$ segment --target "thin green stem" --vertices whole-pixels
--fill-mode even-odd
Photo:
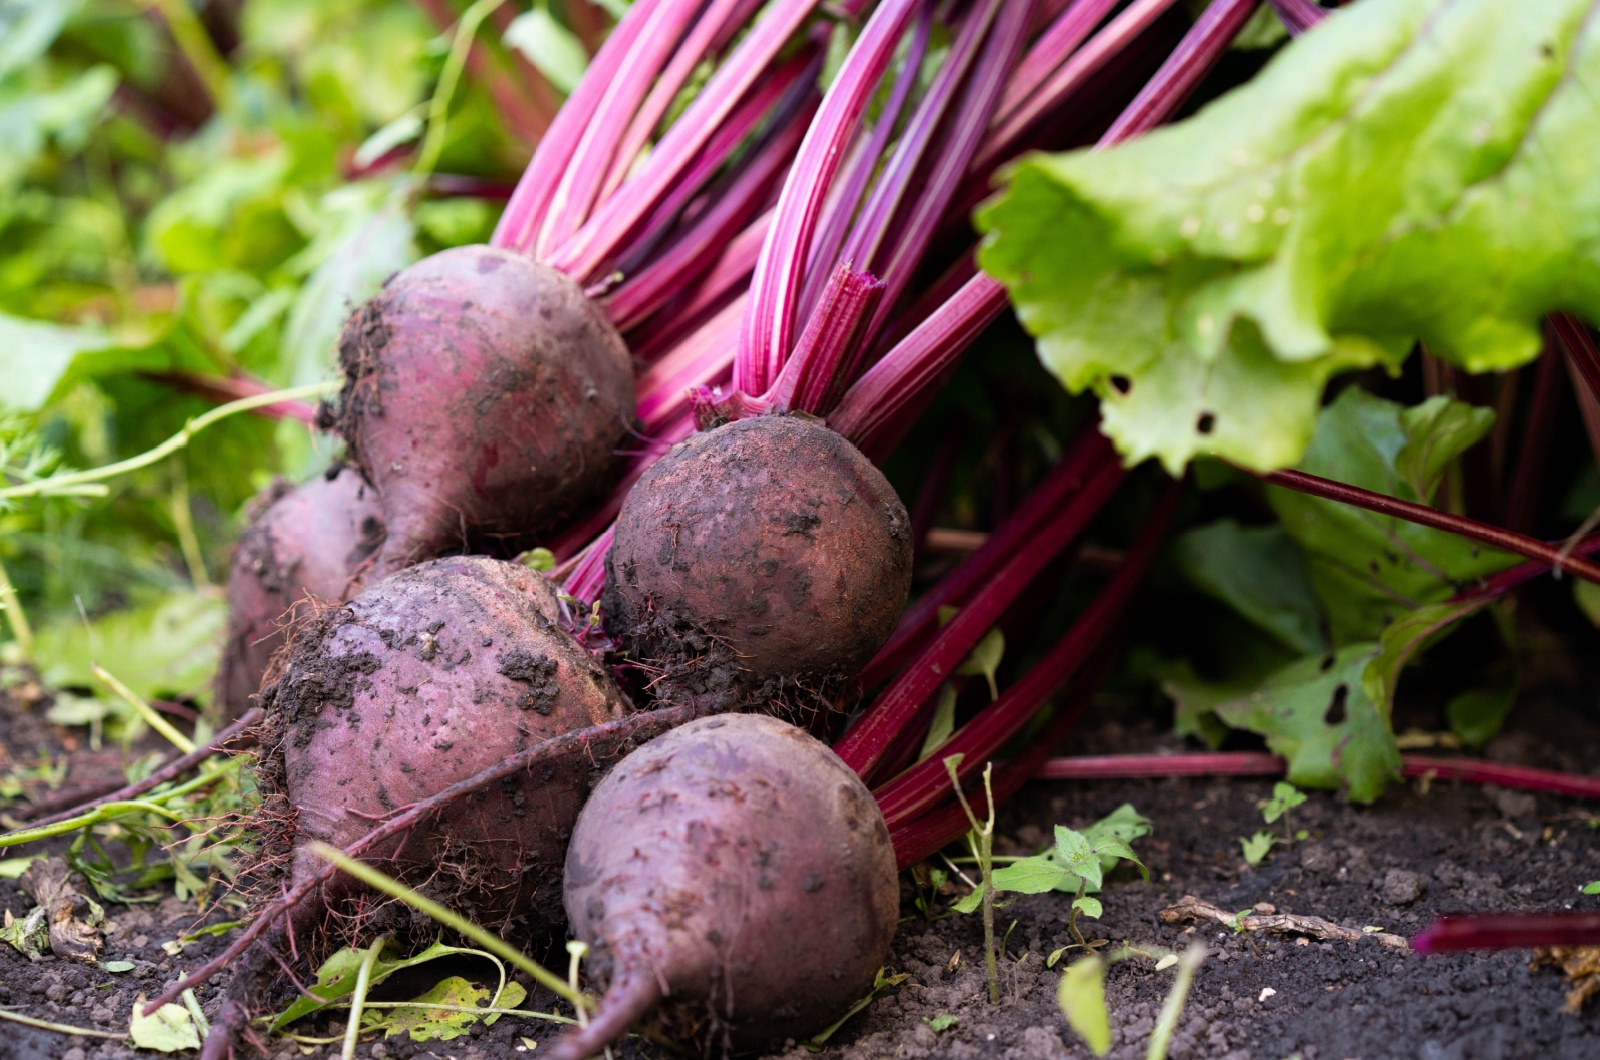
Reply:
[[[205,29],[186,0],[146,0],[147,6],[165,22],[182,54],[199,78],[215,106],[221,110],[228,101],[230,94],[227,64],[215,47]]]
[[[180,454],[174,461],[172,490],[170,500],[171,514],[182,554],[192,582],[197,588],[207,589],[212,586],[194,525],[191,507],[186,462]]]
[[[68,820],[37,828],[18,831],[0,836],[0,849],[3,849],[74,832],[94,825],[111,821],[134,812],[147,812],[155,814],[175,823],[181,823],[186,817],[152,801],[134,801],[105,804],[88,813]]]
[[[538,982],[577,1008],[587,1007],[588,1002],[581,993],[572,989],[567,982],[488,931],[441,905],[413,891],[386,874],[326,844],[314,843],[311,848],[315,854],[374,889],[401,901],[464,936],[524,971]]]
[[[142,454],[98,468],[85,470],[23,483],[0,490],[0,502],[35,496],[68,495],[68,491],[83,485],[100,482],[153,465],[186,447],[192,438],[205,429],[233,415],[269,405],[332,393],[342,385],[338,380],[267,392],[240,399],[217,407],[189,421],[184,428],[156,447]]]
[[[1150,1039],[1146,1054],[1146,1060],[1166,1060],[1169,1048],[1196,972],[1206,954],[1204,945],[1196,941],[1180,956],[1174,981],[1165,1001]]]
[[[355,1052],[359,1038],[361,1017],[370,985],[371,974],[388,936],[381,936],[372,943],[359,966],[357,980],[352,992],[349,1017],[340,1060],[355,1060]]]
[[[117,1040],[126,1040],[129,1036],[125,1033],[108,1032],[51,1022],[26,1016],[0,1007],[0,1020],[7,1020],[41,1029],[69,1035]]]
[[[196,745],[179,731],[144,700],[98,663],[93,663],[91,669],[92,675],[105,684],[120,698],[132,706],[144,721],[176,747],[184,756],[196,751]]]
[[[457,24],[450,51],[443,66],[428,108],[427,131],[412,172],[420,177],[431,173],[443,149],[450,101],[459,82],[473,41],[482,22],[502,4],[505,0],[477,0],[461,17]]]
[[[1086,893],[1087,879],[1080,876],[1078,888],[1073,902],[1069,911],[1068,929],[1076,944],[1083,947],[1087,947],[1086,941],[1077,925],[1077,921],[1079,913],[1078,901],[1082,899]]]
[[[15,641],[20,649],[24,662],[31,662],[33,658],[34,639],[30,623],[5,569],[4,565],[0,562],[0,611],[4,611]]]

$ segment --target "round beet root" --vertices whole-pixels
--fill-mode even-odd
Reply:
[[[515,564],[478,557],[449,557],[414,566],[370,586],[345,606],[328,613],[296,639],[270,705],[263,789],[277,794],[287,822],[291,853],[290,884],[323,867],[306,845],[316,839],[343,848],[372,829],[374,821],[486,768],[534,743],[622,716],[624,701],[610,678],[557,622],[559,601],[541,576]],[[548,774],[515,778],[458,802],[370,858],[413,886],[424,888],[488,927],[524,915],[535,928],[561,923],[559,876],[568,836],[593,780],[591,762],[576,760]]]
[[[379,576],[470,542],[528,540],[555,527],[598,494],[610,481],[616,450],[634,416],[632,359],[616,330],[571,278],[520,254],[485,246],[463,246],[433,255],[397,274],[346,322],[339,354],[346,377],[336,420],[353,454],[382,499],[388,534],[376,567]]]
[[[353,468],[340,468],[330,477],[320,477],[293,489],[282,483],[274,484],[255,502],[259,509],[239,541],[228,584],[229,628],[216,683],[217,707],[228,721],[248,710],[274,655],[285,642],[284,627],[294,606],[311,601],[340,603],[357,588],[363,569],[381,545],[384,533],[376,494]]]
[[[818,679],[855,675],[894,630],[908,596],[912,561],[910,523],[903,505],[883,475],[845,439],[816,420],[798,416],[766,415],[729,423],[681,442],[645,473],[623,501],[607,563],[605,610],[610,630],[644,658],[668,664],[690,661],[718,644],[732,651],[737,667],[756,682],[787,677]]]
[[[744,1049],[811,1034],[836,1019],[870,988],[895,932],[899,903],[895,858],[884,821],[865,785],[827,746],[787,723],[766,715],[725,715],[689,722],[628,754],[596,788],[578,819],[565,864],[565,905],[573,932],[593,949],[592,967],[610,980],[606,995],[588,1027],[556,1045],[556,1060],[577,1060],[594,1054],[655,1007],[654,1032],[701,1049]]]

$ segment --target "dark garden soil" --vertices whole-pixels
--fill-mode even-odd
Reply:
[[[1262,828],[1258,805],[1271,790],[1269,780],[1186,780],[1034,783],[1002,817],[1001,830],[1012,853],[1042,843],[1055,823],[1083,826],[1128,801],[1154,822],[1154,833],[1136,844],[1154,874],[1149,886],[1119,874],[1107,883],[1102,920],[1086,924],[1089,936],[1163,952],[1203,942],[1209,953],[1198,973],[1169,1055],[1234,1060],[1345,1060],[1600,1056],[1600,1005],[1579,1017],[1564,1012],[1565,979],[1553,970],[1530,971],[1524,952],[1423,958],[1367,940],[1346,944],[1238,934],[1221,924],[1164,925],[1157,913],[1188,894],[1230,911],[1269,905],[1282,913],[1320,916],[1355,930],[1371,925],[1408,936],[1445,911],[1563,909],[1600,901],[1580,895],[1581,884],[1600,877],[1600,832],[1590,825],[1600,808],[1556,798],[1443,782],[1398,785],[1373,808],[1352,808],[1330,793],[1314,793],[1293,820],[1312,834],[1251,869],[1240,856],[1239,838]],[[845,1025],[820,1054],[840,1060],[933,1057],[1045,1058],[1089,1056],[1058,1012],[1055,994],[1062,966],[1046,968],[1047,955],[1070,942],[1065,894],[1019,898],[1001,914],[1009,932],[998,1007],[987,1001],[981,958],[981,922],[977,916],[922,920],[909,906],[886,970],[910,976]],[[134,969],[115,974],[50,956],[31,963],[0,943],[0,1006],[38,1018],[106,1030],[125,1031],[136,996],[154,991],[221,944],[210,939],[171,957],[160,946],[194,926],[195,908],[170,896],[150,904],[107,907],[112,927],[101,959],[132,961]],[[1508,728],[1487,751],[1496,760],[1590,773],[1600,757],[1600,730],[1591,692],[1568,686],[1559,693],[1525,697]],[[1174,973],[1138,956],[1112,966],[1105,987],[1113,1026],[1113,1058],[1141,1057]],[[558,1031],[549,1024],[509,1018],[451,1041],[363,1043],[357,1056],[489,1058],[535,1055],[520,1039],[547,1041]],[[63,1036],[0,1021],[0,1057],[6,1060],[116,1058],[138,1055],[126,1043]],[[1067,753],[1178,750],[1153,719],[1127,726],[1106,719],[1089,726]],[[50,737],[45,727],[12,718],[0,731],[11,764],[31,753],[26,743]],[[338,1045],[308,1049],[278,1039],[270,1044],[272,1057],[339,1056]],[[0,908],[22,916],[28,904],[12,880],[0,880]],[[298,1028],[307,1035],[338,1035],[341,1022],[312,1020]],[[637,1041],[620,1050],[622,1057],[666,1055]],[[525,1005],[547,1009],[549,998],[535,991]],[[814,1055],[796,1045],[780,1055],[788,1060]]]

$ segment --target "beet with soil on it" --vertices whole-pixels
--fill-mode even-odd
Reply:
[[[215,685],[218,708],[224,720],[233,720],[250,707],[274,656],[286,642],[286,630],[298,606],[341,603],[358,588],[366,567],[383,542],[384,531],[376,493],[353,468],[336,467],[329,474],[292,488],[280,481],[268,488],[253,504],[255,512],[237,547],[228,585],[228,631]]]
[[[705,1051],[750,1049],[812,1034],[834,1020],[870,989],[894,934],[900,904],[895,859],[886,825],[868,789],[830,749],[798,728],[764,714],[702,717],[660,736],[625,757],[595,789],[578,820],[566,859],[565,904],[573,932],[592,949],[590,968],[608,982],[605,996],[588,1025],[554,1046],[556,1060],[576,1060],[593,1055],[641,1019],[655,1034]]]
[[[572,279],[528,257],[489,246],[462,246],[434,254],[388,279],[382,291],[348,318],[340,342],[340,360],[346,376],[335,419],[354,459],[381,496],[388,534],[376,566],[379,576],[461,547],[529,545],[576,513],[611,482],[617,448],[634,420],[634,384],[631,358],[621,336]]]
[[[371,830],[374,822],[547,738],[619,718],[626,706],[612,679],[559,624],[559,601],[542,576],[516,564],[479,557],[450,557],[417,565],[370,586],[350,603],[323,616],[296,641],[271,699],[263,774],[268,819],[289,822],[275,836],[278,856],[288,856],[290,885],[323,868],[308,846],[315,839],[343,848]],[[594,778],[592,763],[574,761],[550,775],[523,777],[459,802],[369,859],[483,924],[497,929],[520,916],[536,931],[561,923],[560,872],[568,836]]]
[[[844,438],[813,418],[796,415],[766,415],[739,420],[688,438],[646,471],[624,500],[606,566],[604,609],[608,628],[639,657],[695,679],[714,670],[700,660],[729,652],[746,688],[777,680],[819,686],[857,674],[893,631],[909,594],[912,560],[911,526],[905,508],[881,472]]]

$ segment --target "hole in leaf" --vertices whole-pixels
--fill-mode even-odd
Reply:
[[[1337,725],[1343,723],[1346,719],[1346,704],[1348,697],[1349,689],[1347,684],[1340,684],[1334,693],[1328,709],[1323,720],[1330,725]]]
[[[1215,415],[1210,412],[1204,412],[1199,416],[1196,427],[1198,432],[1203,435],[1209,435],[1215,427]]]
[[[1325,673],[1331,670],[1335,661],[1335,656],[1330,653],[1325,656],[1321,661],[1320,666],[1320,671]]]
[[[1121,375],[1112,375],[1109,380],[1110,385],[1119,395],[1126,396],[1131,390],[1132,382],[1127,376]]]

